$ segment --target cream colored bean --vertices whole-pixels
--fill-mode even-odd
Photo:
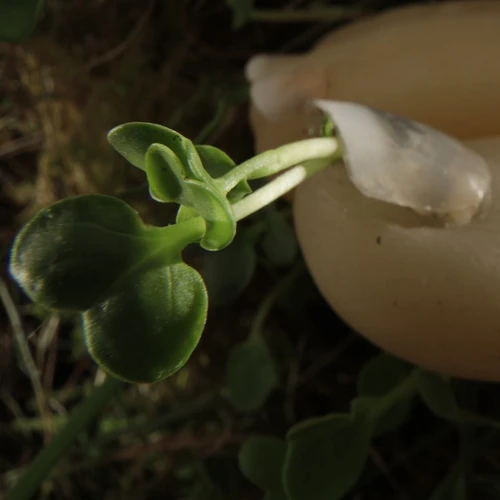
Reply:
[[[464,378],[500,381],[500,1],[473,1],[400,8],[351,25],[326,37],[310,53],[292,57],[260,56],[249,63],[247,74],[252,84],[252,121],[258,152],[298,139],[307,134],[310,102],[316,98],[355,102],[420,122],[463,141],[466,147],[479,153],[487,163],[491,177],[489,201],[480,213],[475,209],[459,224],[446,225],[414,211],[417,207],[380,197],[367,196],[345,167],[337,165],[314,175],[298,188],[295,194],[294,211],[297,234],[309,269],[321,293],[336,312],[358,332],[387,351],[429,369]]]

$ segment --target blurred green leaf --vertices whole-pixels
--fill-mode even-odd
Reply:
[[[25,39],[31,34],[35,27],[39,13],[43,4],[42,0],[0,0],[0,40],[13,41],[20,41]]]
[[[282,479],[282,470],[285,458],[286,446],[286,442],[275,437],[266,436],[250,437],[241,448],[238,457],[240,469],[247,479],[260,488],[267,492],[266,499],[273,500],[283,499],[286,500],[286,495],[284,491]]]
[[[449,383],[445,381],[443,377],[437,374],[431,373],[420,369],[415,374],[416,383],[417,389],[424,402],[430,410],[436,415],[442,418],[450,420],[458,420],[460,416],[460,411],[453,391]]]
[[[238,235],[233,241],[231,245],[218,252],[206,252],[204,258],[204,262],[201,270],[201,274],[204,278],[210,300],[210,306],[216,307],[230,304],[240,296],[245,290],[249,284],[254,274],[256,266],[256,257],[254,249],[243,236]]]
[[[332,414],[325,417],[305,421],[293,427],[289,432],[287,438],[287,449],[284,470],[284,476],[285,490],[290,500],[339,500],[354,486],[364,467],[368,453],[369,435],[366,428],[361,426],[347,415],[339,414]]]
[[[282,214],[277,211],[274,207],[270,207],[266,212],[265,220],[266,222],[266,228],[261,243],[263,249],[266,257],[274,266],[291,266],[295,259],[298,253],[298,245],[294,230],[291,224],[287,222]]]
[[[380,398],[359,396],[351,401],[351,411],[354,418],[359,420],[372,429],[372,436],[376,437],[394,430],[403,423],[410,413],[411,405],[411,397],[407,397],[396,401],[391,405],[380,412],[381,405],[385,405],[384,401]]]
[[[233,10],[233,28],[238,29],[248,22],[253,9],[253,0],[226,0],[227,5]]]
[[[466,494],[465,483],[463,476],[456,471],[453,471],[447,475],[432,494],[429,500],[467,500]]]
[[[386,353],[383,353],[371,359],[365,364],[358,377],[357,384],[357,390],[360,395],[378,397],[382,396],[389,392],[405,378],[410,374],[410,366],[405,362]]]
[[[413,393],[404,394],[398,398],[381,413],[377,410],[381,404],[385,406],[382,397],[389,393],[408,377],[410,373],[410,368],[408,364],[388,354],[383,353],[367,362],[358,377],[357,386],[360,396],[354,399],[351,404],[352,411],[356,418],[369,419],[375,418],[374,427],[374,437],[393,430],[403,423],[410,411]]]
[[[235,347],[230,353],[227,366],[227,383],[231,402],[239,411],[246,412],[254,411],[262,407],[269,395],[278,385],[279,381],[277,368],[269,350],[263,339],[259,338],[252,338]]]

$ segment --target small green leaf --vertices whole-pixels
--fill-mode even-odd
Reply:
[[[114,148],[118,152],[133,165],[146,171],[146,155],[149,148],[154,144],[163,145],[170,149],[184,167],[185,178],[202,182],[215,187],[215,182],[205,170],[195,147],[190,140],[173,130],[160,125],[146,122],[129,122],[113,128],[108,134],[108,141]]]
[[[347,415],[339,414],[333,414],[325,417],[308,420],[297,425],[290,430],[287,437],[287,449],[284,470],[284,476],[285,490],[290,500],[339,500],[354,486],[364,467],[368,453],[369,439],[369,434],[366,429]]]
[[[282,470],[285,458],[286,444],[284,440],[269,436],[250,437],[244,444],[240,450],[238,458],[240,469],[247,479],[260,488],[268,493],[266,498],[275,500],[287,498],[284,491],[282,479]]]
[[[107,138],[112,147],[133,165],[143,170],[146,170],[146,154],[151,145],[156,144],[160,144],[168,147],[177,156],[184,167],[188,170],[188,165],[192,158],[193,154],[197,155],[196,151],[191,141],[180,134],[166,127],[148,122],[130,122],[118,126],[109,131]]]
[[[456,471],[449,473],[432,494],[429,500],[466,500],[465,478]]]
[[[205,254],[203,266],[201,270],[208,292],[211,306],[216,307],[230,304],[240,296],[248,286],[254,274],[256,266],[256,257],[254,249],[243,237],[237,235],[230,246],[218,252],[208,252]]]
[[[267,258],[271,263],[277,266],[290,266],[294,261],[298,253],[298,245],[294,229],[274,207],[270,207],[266,214],[266,229],[261,244]]]
[[[104,301],[97,304],[83,314],[83,320],[86,345],[91,355],[105,370],[118,377],[133,382],[152,383],[170,376],[184,365],[198,343],[205,324],[208,306],[208,298],[202,278],[194,269],[183,263],[178,263],[158,269],[154,268],[132,275],[120,282]]]
[[[417,388],[423,400],[429,409],[433,413],[442,418],[452,420],[458,420],[460,416],[460,411],[453,391],[449,384],[444,380],[442,376],[422,370],[418,370],[415,374]]]
[[[185,175],[185,169],[178,157],[166,146],[159,144],[153,144],[147,151],[145,161],[145,168],[152,198],[158,201],[167,202],[176,202],[180,204],[184,190],[183,184]]]
[[[268,348],[263,339],[251,339],[242,343],[233,349],[229,356],[227,367],[227,381],[231,402],[239,411],[246,412],[254,411],[262,407],[269,395],[278,385],[278,375],[275,363]]]
[[[248,22],[250,18],[253,8],[253,0],[226,0],[227,5],[233,10],[233,28],[238,29]]]
[[[236,166],[232,159],[222,151],[214,146],[206,145],[197,145],[196,149],[200,157],[202,163],[205,169],[212,178],[216,179],[224,175],[232,170]],[[238,183],[227,195],[228,200],[234,204],[252,191],[247,181],[243,180]]]
[[[39,13],[43,4],[42,0],[0,0],[0,40],[13,41],[20,41],[25,39],[31,34],[35,27]]]

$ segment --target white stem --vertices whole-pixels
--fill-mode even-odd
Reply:
[[[272,150],[266,151],[255,156],[239,165],[229,172],[215,181],[224,192],[228,192],[232,189],[241,181],[246,179],[250,180],[270,176],[298,164],[311,160],[339,157],[341,153],[338,141],[332,137],[318,137],[299,141],[281,146]]]
[[[326,159],[315,160],[293,167],[258,190],[239,201],[232,206],[234,217],[238,221],[259,210],[282,196],[289,191],[296,187],[308,177],[332,164],[333,160],[330,158]]]

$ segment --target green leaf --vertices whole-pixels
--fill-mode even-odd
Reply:
[[[153,144],[147,151],[145,161],[145,168],[152,198],[158,201],[167,202],[176,202],[180,204],[185,193],[184,183],[185,169],[178,157],[166,146],[159,144]]]
[[[281,439],[269,436],[250,437],[244,444],[240,450],[238,457],[240,469],[247,479],[260,488],[267,492],[266,498],[270,500],[287,499],[286,495],[284,491],[282,479],[282,470],[285,458],[286,448],[286,443]]]
[[[227,381],[230,399],[235,408],[243,412],[250,412],[259,409],[265,402],[272,391],[278,386],[279,380],[276,366],[269,350],[263,339],[252,339],[242,343],[233,349],[229,356],[227,367]]]
[[[109,131],[107,138],[109,142],[117,152],[133,165],[143,170],[146,170],[146,154],[149,148],[154,144],[160,144],[168,147],[177,156],[187,173],[195,155],[194,161],[199,160],[195,149],[191,141],[175,131],[163,126],[146,122],[130,122],[118,126]]]
[[[465,482],[463,476],[456,471],[449,473],[432,494],[429,500],[466,500],[466,495]]]
[[[373,425],[375,437],[394,430],[403,423],[410,411],[413,397],[413,392],[406,393],[385,408],[386,403],[382,398],[393,390],[410,375],[410,367],[404,362],[394,357],[384,353],[370,360],[364,367],[359,375],[357,384],[360,395],[351,402],[351,409],[355,417],[364,419],[369,422],[373,421],[368,425]],[[382,413],[379,409],[383,408]]]
[[[118,377],[133,382],[152,383],[163,379],[171,375],[182,367],[191,355],[199,340],[205,324],[208,306],[208,298],[202,278],[194,269],[183,263],[158,268],[152,268],[130,276],[119,283],[104,301],[100,302],[84,313],[83,318],[86,345],[91,355],[105,370]]]
[[[113,128],[108,134],[108,141],[114,148],[118,152],[133,165],[146,171],[146,155],[148,150],[154,143],[165,146],[172,151],[174,156],[178,157],[179,161],[183,166],[183,174],[186,179],[196,180],[216,188],[216,184],[204,168],[197,151],[191,140],[188,139],[172,129],[156,124],[145,122],[129,122]]]
[[[410,374],[410,368],[408,364],[403,361],[388,354],[384,353],[369,360],[364,366],[358,377],[357,384],[357,389],[360,394],[366,396],[381,397],[389,392]]]
[[[35,27],[39,13],[43,4],[42,0],[0,0],[0,40],[13,41],[20,41],[25,39],[31,34]]]
[[[51,309],[85,311],[83,315],[84,334],[89,352],[103,368],[118,377],[135,382],[154,382],[172,374],[184,364],[197,344],[205,324],[208,304],[207,293],[201,276],[193,269],[181,262],[181,251],[187,244],[200,239],[205,230],[205,222],[200,218],[163,228],[146,227],[130,207],[119,199],[100,195],[88,195],[65,200],[39,212],[23,229],[16,238],[11,256],[10,269],[14,277],[34,301]]]
[[[308,420],[293,427],[289,432],[287,438],[287,449],[284,470],[284,476],[285,490],[290,500],[338,500],[350,491],[360,476],[367,458],[369,443],[369,434],[366,429],[347,415],[339,414],[332,414],[325,417]]]
[[[253,8],[253,0],[226,0],[227,5],[233,10],[233,28],[238,29],[248,22],[250,18]]]
[[[270,262],[276,266],[291,266],[295,259],[298,253],[298,245],[294,229],[274,207],[270,207],[266,214],[266,229],[261,244],[264,251],[265,255]]]
[[[231,245],[220,251],[207,253],[204,258],[204,262],[201,271],[203,277],[207,288],[211,306],[216,307],[230,304],[242,294],[249,284],[254,274],[256,266],[256,257],[254,249],[247,241],[247,240],[239,235],[233,241]]]
[[[61,201],[39,212],[24,227],[16,237],[10,258],[10,272],[33,301],[48,309],[83,311],[91,307],[124,272],[148,254],[151,244],[146,237],[146,228],[137,214],[124,202],[116,198],[100,195],[85,195]]]
[[[231,171],[236,165],[232,159],[225,153],[216,147],[208,145],[197,145],[196,149],[200,157],[202,163],[205,169],[212,178],[216,179]],[[232,203],[242,200],[241,199],[252,191],[247,181],[243,180],[238,183],[227,195],[228,200]]]
[[[415,374],[417,388],[421,397],[429,409],[436,415],[442,418],[452,420],[458,420],[460,416],[460,411],[453,391],[449,384],[444,380],[442,376],[422,370],[418,370]]]

